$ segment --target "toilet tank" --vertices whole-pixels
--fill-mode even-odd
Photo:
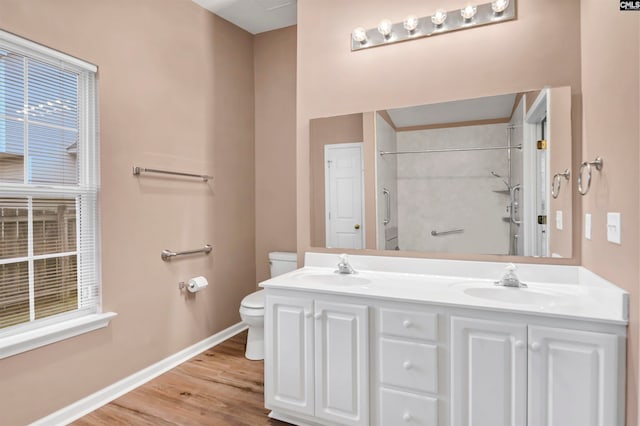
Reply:
[[[297,269],[297,253],[289,252],[270,252],[268,256],[269,257],[270,267],[271,276],[272,278],[277,276]]]

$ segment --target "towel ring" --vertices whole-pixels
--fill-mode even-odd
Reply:
[[[568,181],[570,177],[570,173],[569,169],[565,169],[565,171],[561,173],[558,173],[554,174],[552,181],[551,190],[551,195],[555,200],[558,196],[560,192],[561,184],[561,177],[563,177]]]
[[[582,162],[579,169],[578,179],[578,190],[580,194],[584,196],[589,192],[591,183],[592,167],[594,165],[597,171],[601,171],[603,166],[603,159],[600,157],[596,157],[595,161],[586,161]],[[583,170],[585,167],[587,170],[587,179],[586,188],[583,186],[582,181]]]

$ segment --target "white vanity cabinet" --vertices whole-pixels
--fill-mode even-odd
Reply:
[[[375,347],[371,349],[375,355],[376,363],[374,371],[376,382],[371,397],[374,404],[373,415],[377,425],[393,425],[436,426],[444,422],[439,417],[441,371],[445,365],[441,362],[440,321],[441,314],[432,308],[409,305],[405,306],[394,304],[390,306],[384,304],[375,309]]]
[[[620,339],[616,334],[550,327],[510,321],[510,316],[495,314],[497,321],[476,318],[451,316],[451,425],[506,426],[517,425],[540,426],[564,425],[613,426],[623,424],[619,398],[623,398],[621,369]]]
[[[451,322],[451,426],[475,425],[480,426],[513,426],[526,424],[527,382],[527,325],[505,321],[497,321],[452,316]]]
[[[293,294],[289,295],[267,295],[265,306],[265,405],[278,413],[280,419],[287,421],[291,415],[304,421],[343,425],[364,426],[369,424],[369,371],[368,306]]]
[[[271,417],[299,426],[624,426],[625,417],[625,383],[628,294],[588,271],[571,267],[531,266],[530,276],[548,277],[549,283],[531,281],[527,289],[497,288],[486,272],[487,264],[431,260],[420,267],[415,260],[376,259],[376,266],[395,270],[369,271],[354,264],[358,274],[335,274],[335,255],[315,255],[317,264],[265,281],[265,402]],[[459,274],[484,277],[462,281],[459,275],[434,275],[450,266]],[[434,270],[433,274],[415,273],[417,267]],[[373,260],[362,256],[363,265]]]
[[[622,361],[619,352],[625,349],[620,347],[618,337],[613,334],[536,326],[530,326],[528,330],[529,352],[528,373],[529,426],[564,425],[606,426],[623,425],[624,419],[619,409],[624,394],[621,388],[624,384],[624,377],[618,367]]]

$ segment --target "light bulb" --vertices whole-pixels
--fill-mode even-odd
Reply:
[[[403,22],[403,26],[407,31],[411,33],[415,31],[418,26],[419,20],[417,19],[419,18],[414,15],[408,15]]]
[[[392,31],[392,25],[393,27],[392,21],[388,19],[385,19],[379,22],[377,29],[380,34],[381,34],[386,38],[388,38]]]
[[[477,7],[472,5],[467,5],[467,6],[460,10],[461,15],[466,21],[473,19],[477,11]]]
[[[504,12],[504,10],[506,10],[509,5],[509,0],[494,0],[491,5],[493,12],[497,14]]]
[[[443,9],[438,9],[431,18],[431,20],[434,25],[438,26],[442,25],[445,21],[447,17],[447,12]]]
[[[358,27],[353,30],[352,35],[353,40],[362,44],[366,43],[367,39],[366,30],[362,27]]]

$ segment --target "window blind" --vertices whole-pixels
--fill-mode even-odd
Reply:
[[[70,317],[98,312],[100,299],[97,198],[99,183],[96,107],[95,66],[4,32],[0,32],[0,336]]]

